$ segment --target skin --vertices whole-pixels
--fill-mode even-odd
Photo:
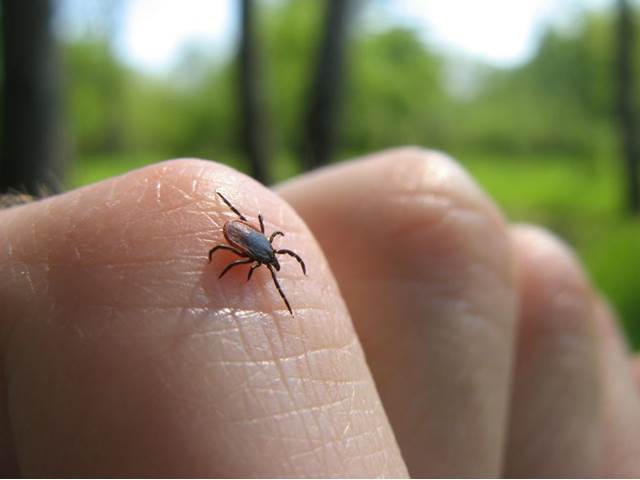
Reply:
[[[495,205],[454,161],[440,154],[411,148],[387,151],[297,178],[271,191],[228,167],[211,162],[180,160],[162,163],[62,195],[0,211],[0,385],[0,469],[4,475],[49,476],[399,477],[404,476],[640,476],[640,394],[636,363],[632,363],[613,314],[590,283],[569,248],[543,229],[509,225]],[[287,236],[274,242],[298,252],[308,266],[308,277],[303,276],[295,259],[283,255],[278,275],[296,316],[289,315],[265,268],[257,269],[247,284],[247,266],[234,268],[220,281],[217,274],[235,255],[220,251],[208,265],[207,251],[224,240],[221,228],[233,215],[215,195],[216,188],[228,193],[233,204],[252,221],[262,212],[268,232],[281,229]]]

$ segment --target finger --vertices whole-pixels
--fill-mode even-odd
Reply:
[[[5,340],[8,401],[14,446],[22,475],[253,477],[257,476],[398,476],[406,473],[347,313],[322,253],[303,223],[284,202],[252,180],[228,168],[209,162],[187,160],[164,163],[57,197],[1,213],[0,303],[11,313],[0,322],[11,325]],[[224,221],[237,218],[215,194],[218,189],[255,224],[258,210],[263,213],[269,230],[287,231],[286,246],[300,254],[309,265],[309,278],[302,276],[294,259],[283,258],[279,279],[296,315],[290,316],[265,267],[256,271],[250,283],[245,283],[246,267],[237,267],[221,280],[216,279],[223,266],[237,258],[232,252],[217,252],[210,265],[207,254],[213,246],[224,241],[221,230]]]
[[[596,301],[596,321],[602,383],[603,412],[602,431],[603,454],[601,476],[616,478],[628,477],[635,478],[640,477],[640,395],[629,360],[629,352],[619,328],[614,314],[604,300]]]
[[[590,478],[599,474],[601,409],[600,388],[595,334],[594,305],[592,291],[580,267],[570,251],[553,236],[541,229],[527,226],[520,226],[513,229],[512,235],[519,273],[520,297],[520,313],[505,472],[506,477],[549,477]]]
[[[10,420],[9,415],[9,409],[5,393],[6,389],[4,387],[0,395],[0,476],[4,478],[18,478],[20,474],[11,436]],[[5,374],[4,361],[0,356],[0,387],[7,385],[7,379]],[[0,324],[0,342],[6,337],[6,329],[1,328]]]
[[[632,358],[632,368],[636,383],[638,387],[640,391],[640,356],[637,355]]]
[[[513,327],[515,319],[515,290],[508,237],[503,221],[493,205],[458,165],[439,153],[400,148],[324,170],[283,185],[280,191],[311,227],[328,257],[354,321],[387,413],[412,476],[466,477],[497,476],[500,471],[511,363]]]

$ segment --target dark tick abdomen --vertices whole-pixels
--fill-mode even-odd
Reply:
[[[240,220],[233,220],[228,222],[224,225],[223,232],[225,237],[230,244],[238,248],[249,256],[265,263],[269,263],[273,259],[274,255],[273,249],[267,238],[259,231],[252,226],[245,222]]]

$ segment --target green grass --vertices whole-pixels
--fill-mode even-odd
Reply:
[[[633,219],[622,214],[620,177],[617,167],[609,158],[587,161],[559,156],[516,156],[482,155],[462,152],[456,156],[503,209],[511,221],[541,224],[558,234],[576,249],[594,283],[610,300],[619,313],[634,348],[640,349],[640,287],[638,280],[640,269],[640,219]],[[102,156],[83,159],[72,171],[70,177],[72,186],[80,186],[119,174],[168,157],[164,155],[132,155]],[[274,164],[274,178],[281,180],[297,173],[299,169],[293,156],[281,155]],[[224,157],[219,159],[237,167],[241,165],[237,159]]]
[[[632,218],[623,213],[620,174],[616,164],[606,159],[591,163],[569,158],[524,156],[509,159],[463,154],[459,158],[478,181],[503,209],[511,221],[542,224],[564,239],[576,250],[593,282],[607,297],[618,312],[634,349],[640,349],[640,285],[637,280],[640,269],[640,218]]]

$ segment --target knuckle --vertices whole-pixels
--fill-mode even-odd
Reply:
[[[532,317],[551,321],[555,318],[563,318],[567,320],[575,318],[579,319],[590,318],[590,312],[594,299],[594,295],[588,279],[570,247],[549,231],[536,226],[521,225],[514,228],[512,233],[516,256],[518,275],[522,299],[522,310]]]
[[[381,159],[383,166],[379,172],[379,181],[388,193],[377,202],[382,217],[375,225],[386,229],[391,239],[389,253],[406,260],[407,266],[415,270],[416,262],[424,266],[423,271],[437,269],[450,278],[454,278],[456,273],[472,273],[476,270],[491,271],[504,283],[511,284],[513,275],[509,237],[503,218],[493,203],[464,170],[452,159],[441,153],[410,147],[391,151]],[[460,278],[471,278],[461,274]]]
[[[388,182],[389,188],[403,195],[409,196],[414,195],[418,198],[422,195],[428,194],[440,197],[453,207],[472,210],[501,223],[502,218],[494,204],[470,176],[455,160],[441,152],[413,147],[405,147],[391,150],[388,155],[383,157],[384,167],[381,178]]]

